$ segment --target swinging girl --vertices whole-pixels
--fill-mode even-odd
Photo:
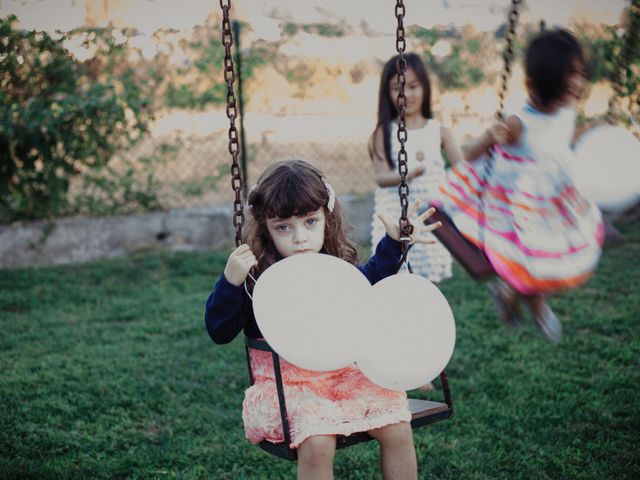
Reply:
[[[604,231],[601,215],[595,204],[584,199],[576,189],[568,168],[575,127],[575,104],[582,93],[586,79],[586,64],[581,46],[571,33],[562,29],[541,32],[528,45],[525,56],[526,84],[528,100],[520,109],[463,146],[465,158],[470,161],[454,167],[441,187],[444,203],[443,207],[460,231],[487,256],[501,281],[491,284],[498,302],[500,315],[507,323],[518,323],[520,316],[520,303],[524,303],[537,327],[548,340],[556,342],[561,339],[561,324],[545,299],[548,295],[581,285],[589,279],[597,266],[600,257]]]
[[[242,330],[250,338],[261,338],[253,312],[252,305],[243,285],[251,268],[258,275],[274,263],[288,256],[312,252],[333,255],[355,265],[356,249],[346,237],[340,202],[322,172],[305,161],[292,160],[272,164],[262,175],[248,197],[249,208],[252,215],[246,244],[239,245],[230,255],[223,273],[206,302],[205,322],[209,334],[215,343],[223,344],[232,341]],[[365,431],[380,443],[381,451],[381,467],[384,478],[417,479],[417,465],[410,424],[411,417],[405,392],[385,389],[371,382],[354,365],[332,371],[318,372],[297,367],[281,359],[281,364],[291,435],[291,447],[298,451],[298,479],[333,478],[333,463],[337,436]],[[250,362],[255,382],[245,393],[243,405],[243,419],[247,438],[255,444],[265,440],[275,443],[283,441],[284,436],[281,423],[271,353],[252,350]],[[375,253],[366,264],[358,267],[372,284],[395,273],[402,257],[399,226],[385,216],[380,215],[387,233],[378,244]],[[411,216],[415,242],[431,242],[427,234],[439,227],[438,223],[427,226],[423,223],[433,212],[432,208],[415,218],[419,202],[415,202]],[[318,302],[331,300],[318,297]]]

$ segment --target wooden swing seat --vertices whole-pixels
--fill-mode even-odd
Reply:
[[[481,250],[462,235],[448,215],[436,207],[436,212],[425,221],[427,225],[432,223],[441,222],[442,226],[432,232],[458,262],[468,273],[472,278],[479,281],[486,280],[496,275],[496,273],[486,256]]]
[[[290,438],[286,409],[286,403],[280,368],[279,357],[271,348],[268,343],[264,340],[245,337],[245,349],[251,385],[253,385],[253,376],[251,371],[249,350],[253,349],[271,352],[273,357],[274,366],[281,418],[284,426],[285,438],[283,442],[275,443],[264,441],[258,445],[266,452],[287,460],[293,461],[297,460],[297,450],[289,448]],[[444,402],[440,402],[413,398],[409,398],[409,408],[412,414],[411,427],[417,428],[453,417],[453,406],[445,370],[440,375],[440,381],[444,397]],[[365,432],[359,432],[347,436],[341,435],[336,436],[336,450],[374,439]]]

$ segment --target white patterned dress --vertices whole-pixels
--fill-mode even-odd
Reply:
[[[441,151],[440,123],[436,120],[430,119],[423,128],[408,130],[405,146],[407,153],[407,167],[411,170],[421,165],[425,168],[425,172],[420,176],[413,179],[409,182],[409,206],[418,198],[421,203],[421,212],[433,201],[439,197],[439,186],[445,179],[445,166]],[[409,255],[409,262],[414,273],[418,274],[436,283],[452,276],[452,258],[446,248],[433,237],[437,244],[415,244],[411,249]],[[383,224],[378,217],[378,213],[383,213],[390,219],[400,219],[400,203],[397,185],[392,187],[377,187],[374,193],[374,212],[372,222],[371,238],[372,252],[386,231]],[[400,147],[397,137],[397,122],[391,122],[391,154],[393,161],[397,164],[398,152]]]

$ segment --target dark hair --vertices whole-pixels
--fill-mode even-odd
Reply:
[[[398,117],[398,111],[395,100],[390,98],[389,91],[389,85],[391,81],[397,74],[396,64],[399,57],[398,54],[387,61],[381,75],[379,90],[377,123],[376,130],[381,127],[384,141],[384,157],[393,169],[396,165],[391,157],[390,123]],[[419,55],[414,53],[408,53],[403,55],[407,63],[407,70],[411,68],[414,72],[423,89],[423,101],[421,107],[421,112],[424,117],[428,119],[432,118],[431,105],[431,87],[429,77],[425,66]],[[373,152],[369,151],[372,158],[373,158]]]
[[[525,71],[536,99],[545,107],[551,106],[555,102],[564,96],[568,88],[568,78],[575,71],[576,61],[580,63],[582,68],[586,68],[586,63],[582,47],[576,38],[566,30],[557,28],[552,30],[545,30],[534,37],[527,46],[525,57]]]
[[[321,171],[309,163],[301,160],[287,160],[272,164],[261,175],[256,186],[249,192],[248,203],[252,211],[247,237],[247,242],[258,260],[257,275],[281,258],[274,245],[266,224],[268,218],[288,218],[292,216],[302,216],[315,211],[322,207],[326,216],[324,245],[321,252],[338,257],[353,264],[357,261],[357,253],[355,247],[347,238],[345,232],[345,224],[340,203],[336,197],[332,213],[326,208],[330,198],[325,178]]]

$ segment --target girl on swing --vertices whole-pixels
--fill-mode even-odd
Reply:
[[[215,343],[223,344],[231,341],[242,331],[251,338],[261,338],[249,298],[242,287],[250,270],[254,267],[258,275],[278,260],[294,255],[310,252],[333,255],[355,265],[356,249],[345,235],[340,203],[323,173],[305,161],[292,160],[272,164],[262,175],[247,197],[251,219],[246,243],[236,248],[229,257],[223,273],[206,302],[205,323],[209,334]],[[298,455],[297,475],[299,479],[332,479],[336,436],[365,431],[379,442],[381,469],[385,479],[417,479],[417,464],[410,423],[411,416],[405,392],[388,390],[374,384],[353,366],[325,372],[317,372],[297,367],[281,359],[281,366],[291,433],[291,448],[296,448]],[[251,367],[256,383],[246,390],[243,405],[243,419],[247,438],[255,444],[265,440],[276,443],[284,440],[279,410],[272,359],[269,352],[251,350]],[[401,256],[400,234],[398,224],[381,215],[387,233],[379,243],[374,254],[366,264],[358,267],[372,284],[396,272]],[[412,207],[411,217],[415,242],[431,242],[425,235],[441,225],[425,226],[424,221],[434,212],[431,208],[416,218],[417,202]],[[319,302],[332,300],[319,298]]]
[[[467,162],[454,167],[440,189],[443,194],[443,208],[463,235],[483,251],[500,279],[489,284],[502,320],[511,325],[521,322],[520,304],[524,303],[538,328],[549,341],[558,342],[561,338],[562,326],[545,299],[548,295],[565,289],[578,287],[590,278],[599,261],[604,235],[604,228],[598,208],[583,198],[575,189],[568,167],[575,130],[575,105],[582,93],[586,82],[586,63],[581,46],[572,34],[562,29],[542,31],[529,44],[525,53],[526,87],[529,100],[518,110],[462,146]]]

